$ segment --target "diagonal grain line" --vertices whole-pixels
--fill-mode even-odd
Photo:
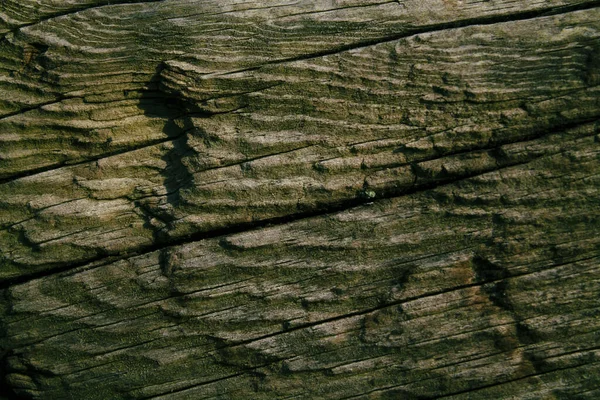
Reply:
[[[383,43],[391,42],[419,34],[426,33],[431,33],[477,25],[489,25],[526,20],[549,16],[558,15],[570,12],[588,10],[600,7],[600,1],[596,0],[580,4],[524,12],[506,15],[497,15],[480,18],[472,18],[427,26],[410,30],[406,32],[346,45],[293,57],[273,60],[266,63],[237,70],[214,73],[205,76],[220,76],[258,70],[266,66],[313,59],[368,47]],[[179,137],[167,138],[145,143],[141,146],[129,147],[71,163],[67,161],[56,163],[36,169],[25,171],[0,180],[0,184],[6,183],[24,177],[60,168],[69,165],[77,165],[115,155],[170,141]],[[4,117],[12,116],[41,107],[46,103],[41,105],[10,114]],[[165,67],[165,62],[162,62],[158,69],[159,73]],[[230,95],[216,96],[216,98],[236,96],[240,93]],[[147,3],[164,1],[164,0],[151,0]],[[192,116],[192,113],[181,117]],[[136,4],[127,2],[121,4]],[[232,110],[223,113],[236,111]],[[51,104],[57,101],[47,103]]]
[[[233,374],[210,380],[195,384],[186,386],[175,390],[171,390],[167,392],[151,396],[141,397],[138,399],[143,400],[148,400],[160,397],[167,395],[171,395],[187,391],[196,388],[204,386],[239,377],[245,375],[250,371],[245,371]]]
[[[388,4],[394,3],[399,4],[398,0],[393,0],[389,1],[386,1],[379,3],[366,4],[352,5],[341,7],[332,8],[314,11],[310,11],[294,13],[278,17],[277,19],[283,19],[296,16],[307,15],[311,15],[327,13],[334,12],[342,10],[354,9],[361,8],[361,9],[373,7],[377,7]]]
[[[284,334],[298,330],[308,328],[335,320],[351,317],[349,313],[333,318],[323,320],[292,329],[285,330],[278,333],[263,336],[247,341],[228,344],[221,346],[217,346],[213,351],[218,351],[230,347],[234,347],[277,335]],[[392,302],[372,309],[364,310],[359,313],[352,313],[357,315],[369,313],[389,307],[393,307],[400,304],[422,298],[438,295],[439,293],[429,293],[408,299],[403,299],[397,302]],[[265,367],[281,360],[281,359],[254,367],[246,368],[239,374],[234,374],[237,376],[245,374],[257,369]],[[567,263],[553,265],[552,268],[556,268],[567,264],[580,262],[597,258],[598,257],[590,257],[582,259],[576,260]],[[180,391],[188,390],[203,385],[212,383],[214,381],[209,381],[198,384],[191,385],[180,389]],[[463,287],[479,286],[500,281],[502,279],[498,280],[479,282],[476,284],[466,285]],[[515,274],[509,278],[529,275],[533,272],[527,272],[520,274]],[[453,291],[456,290],[462,290],[462,288],[452,288],[445,291],[441,291],[440,293]],[[156,340],[152,340],[136,344],[133,347],[139,346]],[[494,326],[467,332],[475,332],[495,327]],[[571,353],[574,353],[589,350],[591,349],[581,349]],[[447,367],[449,364],[434,368],[437,369]],[[503,326],[504,324],[496,326]],[[224,379],[228,379],[226,376]],[[216,380],[222,380],[221,378]]]
[[[253,342],[298,330],[309,328],[325,323],[373,312],[389,307],[393,307],[403,303],[432,295],[459,290],[469,287],[482,285],[498,281],[482,282],[478,284],[464,285],[464,287],[450,289],[439,293],[431,294],[424,296],[418,296],[412,299],[406,299],[375,308],[328,319],[306,325],[278,333],[271,334],[262,336],[262,337],[216,348],[215,352],[229,347],[233,347],[248,344]],[[579,367],[586,364],[557,368],[541,373],[536,373],[514,379],[483,386],[465,391],[465,393],[496,386],[531,377],[566,369]],[[252,367],[240,367],[243,372],[229,376],[232,377],[238,377],[290,358],[283,358],[260,365]],[[182,392],[209,384],[215,381],[208,381],[198,384],[190,385],[171,393]],[[560,354],[559,356],[594,350],[598,349],[598,347],[581,349],[571,352]],[[508,324],[501,324],[466,332],[466,333],[475,332],[500,326],[512,325],[513,323]],[[446,368],[457,363],[451,363],[428,369],[431,371]],[[486,358],[494,354],[489,354],[483,357],[477,357],[468,361]],[[380,391],[390,389],[398,386],[392,386],[385,388],[376,390],[371,392]],[[162,394],[157,395],[143,398],[150,399],[162,396]],[[463,393],[459,392],[443,396],[448,397]],[[217,378],[217,382],[229,378],[229,377]],[[513,277],[528,275],[528,273],[517,275]],[[401,386],[409,384],[414,382],[405,382]],[[354,398],[359,396],[347,397],[348,398]]]
[[[164,242],[159,242],[144,246],[136,250],[114,256],[101,254],[89,260],[73,264],[48,265],[47,269],[13,278],[10,278],[0,282],[0,289],[6,288],[13,285],[48,276],[53,274],[66,272],[80,268],[89,268],[95,266],[104,265],[121,260],[155,251],[159,251],[197,241],[221,237],[238,233],[254,231],[270,226],[286,224],[305,219],[330,215],[373,202],[374,199],[361,197],[351,198],[310,210],[257,221],[240,223],[205,232],[199,232]],[[542,157],[548,157],[562,153],[559,151],[554,153],[546,154],[519,162],[515,161],[500,166],[496,168],[441,180],[415,184],[411,187],[388,190],[377,197],[376,201],[405,196],[468,180],[491,172],[495,172],[521,165],[528,164]]]
[[[222,348],[240,346],[245,345],[284,334],[318,326],[324,324],[358,316],[361,316],[389,308],[398,306],[410,302],[430,297],[437,296],[452,292],[481,286],[494,283],[498,283],[506,279],[513,279],[533,274],[535,272],[522,272],[524,273],[514,274],[506,278],[491,280],[485,280],[430,292],[385,303],[377,306],[356,311],[308,323],[277,332],[272,333],[249,339],[232,343],[225,346]],[[557,268],[561,266],[589,260],[598,259],[598,255],[582,258],[565,263],[553,265],[548,268]]]
[[[135,146],[130,146],[110,152],[104,153],[95,157],[91,157],[76,161],[71,162],[67,161],[56,163],[35,169],[25,171],[0,180],[0,185],[9,184],[17,180],[66,167],[77,166],[97,161],[105,158],[119,155],[170,142],[174,141],[184,136],[188,132],[195,128],[191,128],[183,131],[177,135],[145,142],[141,145]]]
[[[452,393],[439,397],[435,397],[435,399],[442,399],[464,394],[471,393],[481,390],[499,386],[510,383],[515,382],[526,380],[534,377],[538,377],[553,373],[559,371],[563,371],[578,368],[584,365],[595,365],[600,364],[599,362],[594,362],[590,363],[586,363],[578,365],[563,367],[556,368],[549,371],[544,372],[540,373],[536,373],[523,376],[516,379],[510,379],[500,382],[492,384],[484,385],[475,388]],[[428,400],[432,397],[427,397]]]
[[[482,390],[520,381],[526,380],[560,371],[578,368],[584,365],[594,365],[599,363],[590,363],[586,364],[583,364],[558,368],[553,369],[542,373],[535,373],[522,376],[516,378],[503,380],[503,381],[491,384],[483,385],[470,389],[465,390],[434,397],[426,396],[419,397],[419,399],[427,400],[451,398],[459,395],[468,394]],[[363,398],[367,395],[380,392],[384,392],[392,389],[401,388],[413,383],[417,383],[419,381],[412,381],[396,385],[392,385],[385,387],[365,392],[352,396],[340,398],[340,400],[348,400],[352,399]]]
[[[19,115],[32,111],[41,109],[42,107],[50,105],[58,104],[65,100],[73,99],[73,97],[64,97],[59,94],[54,100],[49,101],[37,104],[33,106],[29,107],[22,108],[17,111],[1,115],[0,117],[0,121]]]
[[[519,12],[514,14],[496,15],[485,17],[470,18],[417,28],[410,29],[404,32],[344,45],[329,49],[281,59],[269,61],[263,64],[235,70],[205,75],[207,76],[219,76],[259,70],[263,67],[313,59],[370,47],[381,44],[388,43],[425,33],[434,33],[477,25],[481,26],[492,25],[502,23],[522,21],[586,10],[595,9],[600,7],[600,1],[596,0],[590,2],[574,5]]]
[[[56,18],[63,17],[85,11],[109,6],[122,5],[129,5],[149,3],[159,3],[166,0],[114,0],[116,1],[108,0],[103,0],[103,4],[99,4],[91,6],[77,7],[57,13],[50,14],[34,22],[24,24],[15,26],[8,31],[0,35],[0,38],[11,32],[13,33],[23,28],[25,28],[39,24]]]

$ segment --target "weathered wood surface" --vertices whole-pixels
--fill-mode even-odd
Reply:
[[[600,226],[600,1],[285,1],[263,2],[170,0],[159,2],[70,1],[66,2],[5,0],[0,3],[0,179],[1,372],[6,396],[101,399],[118,398],[597,398],[600,394],[599,306]]]

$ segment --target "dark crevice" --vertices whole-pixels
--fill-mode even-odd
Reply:
[[[166,203],[175,209],[180,203],[181,191],[194,186],[193,175],[182,160],[189,154],[193,154],[194,150],[188,143],[188,133],[196,130],[191,117],[209,118],[212,114],[199,109],[196,105],[185,101],[179,97],[169,95],[162,91],[150,93],[143,93],[138,106],[148,117],[161,117],[167,119],[163,127],[163,132],[168,139],[163,143],[170,142],[171,148],[161,158],[167,165],[161,172],[166,193]],[[164,243],[167,239],[163,231],[173,219],[169,213],[151,207],[138,200],[133,203],[144,214],[145,226],[153,232],[153,242],[158,243]],[[160,76],[165,64],[159,64],[150,82],[157,82],[160,88]]]
[[[501,280],[511,276],[507,268],[503,266],[497,265],[493,263],[486,258],[479,255],[475,255],[472,261],[472,267],[476,275],[476,278],[481,281],[492,281]]]
[[[514,315],[514,306],[512,305],[507,293],[509,287],[509,283],[505,278],[493,284],[483,286],[484,293],[486,293],[491,302],[496,306]]]
[[[194,186],[193,176],[187,166],[182,162],[182,158],[187,154],[193,154],[194,152],[188,142],[188,135],[184,135],[173,142],[173,149],[166,154],[162,158],[167,164],[167,168],[163,170],[162,174],[164,177],[164,185],[168,194],[166,197],[167,202],[175,207],[179,205],[181,201],[181,191]]]
[[[8,298],[8,294],[6,290],[0,290],[0,370],[0,399],[13,400],[17,400],[22,398],[15,393],[7,380],[7,375],[9,372],[7,361],[11,355],[12,351],[6,344],[8,336],[7,327],[1,315],[5,315],[10,309],[10,299]]]

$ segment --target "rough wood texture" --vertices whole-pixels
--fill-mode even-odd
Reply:
[[[321,398],[407,399],[594,398],[600,397],[600,220],[600,1],[203,1],[187,0],[148,2],[70,1],[66,2],[5,0],[0,3],[0,265],[0,356],[6,397],[100,399],[125,398],[223,398],[246,399]]]

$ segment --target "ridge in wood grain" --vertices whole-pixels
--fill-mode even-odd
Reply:
[[[177,139],[70,167],[57,169],[0,185],[3,258],[5,266],[0,273],[5,279],[109,255],[125,254],[180,240],[190,235],[335,208],[372,197],[393,196],[531,160],[542,155],[558,152],[573,140],[593,143],[599,113],[597,86],[589,86],[590,58],[598,42],[597,9],[537,19],[482,27],[471,27],[413,36],[400,40],[319,58],[266,66],[241,73],[203,75],[175,64],[166,63],[151,80],[158,91],[141,91],[138,107],[141,115],[161,121],[163,134]],[[509,51],[517,37],[520,41],[520,52]],[[538,36],[522,39],[535,26]],[[524,58],[528,59],[528,69],[518,67]]]
[[[457,7],[443,1],[399,3],[393,2],[346,2],[340,7],[312,1],[268,3],[256,2],[202,2],[185,0],[164,2],[108,5],[104,2],[73,2],[64,6],[75,11],[84,6],[91,8],[51,18],[53,3],[38,2],[19,7],[11,0],[5,0],[5,18],[22,18],[14,15],[31,14],[25,20],[34,21],[36,12],[44,15],[37,24],[32,22],[5,35],[0,45],[2,79],[0,85],[4,94],[0,107],[3,150],[0,162],[0,178],[6,179],[24,173],[38,171],[143,146],[165,138],[156,119],[145,118],[135,106],[157,67],[162,61],[176,61],[183,65],[192,65],[200,73],[216,73],[256,67],[268,63],[304,57],[401,37],[415,32],[448,28],[454,24],[498,21],[516,16],[532,17],[547,12],[595,6],[595,1],[551,1],[522,3],[506,2],[477,2]]]
[[[164,395],[168,398],[211,397],[215,396],[271,398],[295,394],[301,397],[341,398],[381,392],[388,396],[435,397],[449,395],[506,398],[530,391],[540,396],[551,386],[553,393],[572,393],[594,384],[570,378],[567,382],[561,370],[594,372],[597,368],[596,330],[598,254],[597,215],[597,178],[589,172],[597,162],[597,149],[584,144],[569,151],[434,189],[316,218],[172,247],[81,271],[50,276],[10,288],[6,293],[12,312],[3,319],[11,347],[8,382],[21,392],[52,398],[67,387],[71,393],[92,398],[121,397],[149,398]],[[38,382],[22,372],[33,368],[48,378]],[[568,167],[569,174],[556,174]]]

